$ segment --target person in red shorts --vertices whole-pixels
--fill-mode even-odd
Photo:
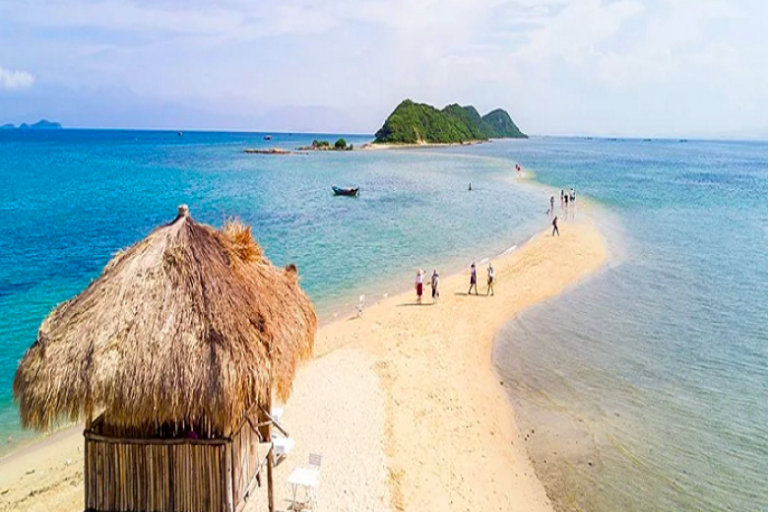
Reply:
[[[416,274],[415,285],[417,297],[417,303],[421,304],[422,300],[423,290],[423,273],[421,269],[419,269]]]

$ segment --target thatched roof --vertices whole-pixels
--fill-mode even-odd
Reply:
[[[316,312],[299,285],[295,267],[276,268],[267,261],[246,227],[238,222],[230,223],[221,231],[192,220],[185,205],[180,207],[176,220],[155,230],[144,240],[113,257],[100,276],[80,294],[57,307],[41,324],[36,342],[25,353],[12,384],[24,426],[44,429],[63,416],[75,421],[103,410],[111,424],[127,427],[167,423],[195,424],[202,420],[221,433],[233,427],[244,411],[256,403],[264,404],[271,386],[280,398],[287,399],[299,360],[311,354],[316,328]]]

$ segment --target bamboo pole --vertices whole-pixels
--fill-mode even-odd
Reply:
[[[228,437],[217,439],[196,439],[196,440],[181,438],[166,439],[160,438],[132,438],[114,437],[92,433],[87,433],[86,438],[98,441],[103,443],[122,444],[157,445],[174,445],[185,444],[208,445],[225,445],[232,440]]]
[[[89,486],[91,478],[89,468],[89,459],[88,440],[84,431],[84,455],[85,459],[84,470],[84,503],[86,508],[90,508],[91,498],[89,491]],[[92,415],[89,409],[86,415],[85,430],[86,432],[90,430],[92,425]]]
[[[227,486],[225,491],[226,507],[227,512],[234,512],[234,493],[233,482],[232,459],[232,446],[231,442],[226,444],[225,453],[225,466],[226,484]]]
[[[273,446],[270,447],[267,457],[267,474],[268,496],[269,512],[275,512],[274,502],[273,481]],[[272,406],[271,385],[267,395],[267,408],[271,419]],[[271,420],[266,427],[267,438],[265,442],[272,442],[271,433]]]

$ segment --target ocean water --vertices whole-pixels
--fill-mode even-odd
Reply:
[[[557,190],[575,185],[578,194],[589,196],[612,253],[608,267],[567,293],[524,312],[497,336],[493,358],[508,390],[537,472],[562,511],[768,511],[768,144],[732,142],[628,141],[539,139],[513,149],[490,145],[479,152],[502,156],[511,154],[536,172],[538,180]]]
[[[350,309],[364,293],[368,302],[410,286],[415,267],[455,270],[475,259],[497,253],[547,226],[547,197],[554,191],[574,185],[580,198],[576,216],[589,215],[604,232],[611,256],[607,267],[556,298],[523,312],[497,336],[493,360],[510,395],[538,474],[561,511],[768,511],[768,143],[534,139],[443,149],[266,156],[242,154],[242,148],[276,146],[290,149],[327,136],[275,134],[270,143],[261,134],[193,133],[67,130],[62,132],[0,132],[0,395],[0,436],[14,435],[10,449],[23,439],[9,389],[17,363],[49,309],[83,289],[115,252],[145,236],[152,228],[173,218],[178,204],[187,202],[195,219],[215,225],[234,215],[253,225],[254,233],[275,264],[298,263],[303,284],[325,320]],[[362,186],[358,199],[332,197],[330,184]],[[535,172],[537,184],[515,182],[514,161]],[[346,137],[357,146],[369,137]]]
[[[243,148],[275,146],[290,149],[309,144],[313,138],[335,140],[336,136],[275,134],[268,143],[262,134],[173,132],[64,130],[52,132],[0,132],[0,391],[0,452],[11,450],[33,434],[20,431],[17,410],[11,399],[11,385],[15,369],[26,348],[34,342],[39,324],[55,305],[75,295],[97,276],[114,253],[146,236],[155,227],[174,219],[178,204],[187,203],[194,219],[217,226],[234,215],[253,226],[253,233],[275,264],[297,263],[304,288],[314,301],[322,320],[354,308],[363,293],[367,305],[390,293],[410,287],[415,269],[438,267],[445,273],[468,264],[472,259],[494,254],[526,239],[542,225],[537,215],[541,191],[514,184],[511,162],[481,155],[459,155],[417,151],[387,152],[333,152],[286,155],[244,155]],[[331,184],[361,186],[360,198],[333,197]],[[346,136],[346,141],[359,145],[371,137]],[[474,192],[466,191],[471,180]]]

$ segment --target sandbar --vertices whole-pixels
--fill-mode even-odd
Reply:
[[[300,368],[282,423],[296,441],[296,448],[275,471],[277,510],[288,510],[290,492],[286,478],[295,467],[305,465],[308,453],[322,453],[323,462],[318,505],[320,511],[398,510],[418,512],[426,510],[552,512],[552,505],[534,471],[502,384],[492,368],[491,355],[494,336],[508,321],[525,308],[562,292],[605,265],[607,248],[599,230],[588,222],[562,224],[560,238],[543,231],[518,249],[492,259],[498,279],[495,296],[485,296],[485,263],[479,264],[480,296],[467,296],[468,272],[442,278],[440,300],[434,304],[427,294],[422,305],[416,305],[414,291],[389,297],[364,309],[362,316],[337,320],[319,328],[314,358]],[[23,448],[0,460],[0,511],[82,511],[83,505],[81,426],[77,426]],[[266,493],[263,487],[253,496],[245,511],[266,510]],[[424,262],[428,276],[433,269]]]

